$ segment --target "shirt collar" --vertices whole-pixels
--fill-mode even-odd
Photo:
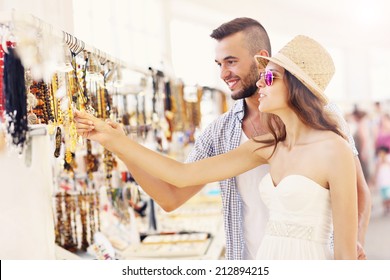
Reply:
[[[235,102],[232,111],[233,109],[233,114],[237,117],[240,122],[242,122],[245,114],[245,104],[244,99],[240,99]]]

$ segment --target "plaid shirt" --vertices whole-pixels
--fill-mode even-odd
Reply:
[[[242,130],[242,121],[244,117],[244,102],[242,99],[235,102],[229,111],[220,116],[205,129],[202,134],[197,137],[195,144],[186,161],[191,162],[225,153],[239,147]],[[242,204],[239,192],[237,187],[235,178],[230,178],[220,182],[223,210],[226,245],[226,259],[230,260],[234,259],[238,260],[242,259],[244,246],[242,223]]]
[[[194,146],[187,158],[186,162],[194,162],[206,158],[229,152],[239,146],[242,130],[242,123],[245,113],[244,100],[242,99],[235,102],[229,111],[220,116],[207,127],[197,138]],[[242,203],[236,182],[236,178],[230,178],[220,182],[223,210],[226,245],[226,252],[225,257],[229,260],[241,260],[243,257],[244,244],[242,208]],[[342,129],[348,136],[355,155],[358,155],[350,132],[348,126],[336,105],[330,104],[325,108],[337,115]]]
[[[325,106],[325,110],[330,112],[331,113],[335,116],[339,126],[342,131],[346,136],[353,153],[356,157],[358,154],[358,152],[355,145],[354,139],[350,131],[349,125],[348,124],[344,118],[342,113],[335,103],[330,102]]]

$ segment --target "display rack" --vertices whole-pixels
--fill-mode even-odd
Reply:
[[[82,40],[69,33],[62,30],[56,28],[37,17],[30,14],[22,13],[15,10],[9,11],[0,11],[0,23],[7,26],[15,28],[21,25],[26,25],[34,27],[38,30],[40,30],[43,32],[47,32],[52,35],[62,40],[73,51],[79,52],[86,51],[96,55],[99,60],[106,62],[111,62],[121,66],[122,67],[145,75],[149,75],[150,71],[129,64],[124,61],[112,56],[101,50],[95,47],[88,44]]]
[[[42,205],[46,206],[46,211],[33,212],[28,208],[29,204],[25,203],[27,206],[18,204],[14,206],[15,209],[25,211],[18,216],[14,215],[16,220],[36,220],[37,217],[43,220],[30,226],[34,229],[42,230],[37,235],[44,237],[42,243],[48,245],[47,254],[38,256],[40,258],[70,258],[63,254],[64,250],[55,247],[53,231],[48,229],[54,228],[52,218],[54,215],[51,205],[51,200],[46,199],[53,197],[53,181],[55,169],[52,168],[49,153],[51,153],[49,142],[48,129],[47,125],[43,124],[35,124],[29,126],[28,132],[29,136],[46,136],[44,137],[33,137],[34,144],[29,145],[34,162],[28,166],[21,161],[16,162],[10,166],[7,158],[0,158],[0,164],[7,165],[9,170],[14,169],[26,174],[31,170],[39,169],[43,174],[40,176],[30,175],[37,181],[18,181],[17,187],[21,189],[17,193],[27,193],[27,197],[31,195],[37,195]],[[149,67],[145,70],[127,63],[104,52],[86,43],[73,35],[69,33],[58,29],[38,18],[30,14],[21,13],[14,10],[8,12],[0,11],[0,24],[12,34],[12,31],[19,28],[30,27],[38,31],[37,33],[50,35],[54,38],[58,39],[72,51],[76,55],[84,53],[93,54],[103,66],[107,63],[111,63],[118,67],[141,74],[145,77],[152,77],[153,85],[153,114],[157,115],[156,103],[156,96],[162,90],[158,91],[159,82],[165,82],[166,78],[162,72],[156,69]],[[217,258],[220,256],[224,246],[221,222],[219,210],[217,214],[206,219],[204,223],[215,223],[215,219],[218,226],[211,232],[209,232],[210,236],[201,251],[196,257],[200,259]],[[9,242],[8,238],[0,241],[6,244],[10,251],[16,251],[14,258],[34,256],[33,252],[38,251],[37,248],[33,248],[25,250],[24,255],[19,255],[20,246],[16,243]],[[190,111],[189,118],[198,124],[200,120],[200,107],[199,103],[193,102],[188,102]],[[3,179],[6,185],[13,185],[15,179],[10,171]],[[8,188],[11,192],[6,196],[14,196],[17,189],[13,186],[13,188]],[[200,101],[201,97],[201,88],[196,88],[195,93]],[[45,153],[37,153],[37,149],[41,147],[45,147]],[[184,92],[182,92],[180,101],[182,107],[184,103]],[[11,217],[7,217],[7,224],[13,225]],[[166,258],[175,258],[179,255],[165,255]],[[3,45],[8,40],[7,36],[3,36]],[[37,186],[41,187],[41,193],[36,193]],[[14,39],[18,48],[18,37]],[[5,218],[5,215],[0,215],[0,220]],[[186,252],[180,252],[180,256],[184,256]],[[203,89],[212,91],[214,89],[208,88]],[[36,217],[31,219],[32,212]],[[130,258],[130,250],[128,250],[129,256],[122,255]],[[162,257],[158,253],[154,257]],[[181,108],[184,115],[185,107]],[[41,168],[43,163],[46,168]],[[217,203],[218,210],[221,206]],[[188,256],[192,258],[196,256],[195,255]],[[183,225],[175,224],[178,227]],[[199,208],[197,204],[194,208]],[[211,231],[208,227],[206,231]],[[5,257],[10,256],[5,253]],[[197,230],[190,228],[191,231]],[[154,230],[157,228],[154,224]]]

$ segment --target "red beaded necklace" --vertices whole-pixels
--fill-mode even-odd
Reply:
[[[4,65],[4,51],[3,46],[4,45],[0,44],[0,122],[3,123],[5,119],[5,97],[3,89],[3,85]],[[6,44],[6,48],[15,47],[15,43],[11,42],[12,41],[7,41]]]
[[[4,121],[4,120],[5,100],[3,92],[3,79],[4,61],[4,51],[1,44],[0,45],[0,122],[3,123]]]

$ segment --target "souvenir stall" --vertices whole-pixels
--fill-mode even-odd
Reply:
[[[219,258],[223,249],[223,238],[218,187],[212,184],[184,206],[171,213],[165,213],[142,190],[123,164],[110,152],[94,142],[82,139],[77,135],[74,120],[74,110],[87,111],[102,119],[110,119],[121,124],[128,136],[151,149],[183,161],[200,128],[217,115],[226,111],[226,101],[222,92],[212,88],[197,86],[186,86],[178,79],[168,76],[161,70],[147,66],[143,69],[134,68],[68,33],[59,30],[31,15],[14,13],[2,14],[0,21],[1,33],[0,132],[0,224],[3,228],[0,238],[0,259],[75,259],[79,258],[102,259],[159,258]],[[193,219],[198,220],[194,226]]]

